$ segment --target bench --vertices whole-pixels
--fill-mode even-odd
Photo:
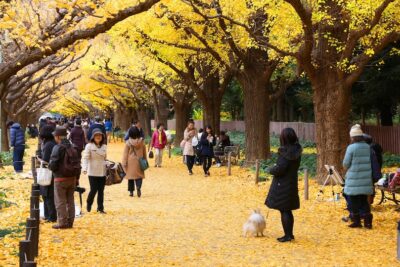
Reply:
[[[400,204],[400,200],[396,199],[396,194],[400,194],[400,187],[396,187],[395,189],[391,189],[388,187],[381,186],[377,185],[375,185],[375,189],[380,191],[381,193],[381,198],[379,204],[378,202],[378,206],[387,201],[391,201],[398,205]],[[385,193],[387,193],[392,196],[387,196],[387,194]]]
[[[236,145],[232,146],[227,146],[224,148],[223,155],[218,155],[214,156],[217,158],[218,157],[223,164],[228,162],[229,160],[229,154],[231,158],[231,160],[230,158],[232,164],[237,164],[239,159],[240,159],[240,146]]]

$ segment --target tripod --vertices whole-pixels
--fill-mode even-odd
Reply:
[[[334,189],[334,185],[339,184],[343,184],[343,180],[342,178],[337,172],[334,167],[335,166],[325,165],[325,169],[326,168],[328,172],[327,177],[321,187],[317,196],[317,200],[322,201],[323,199],[324,192],[324,188],[330,183],[332,192],[332,201],[334,202],[338,200],[338,198],[335,199],[336,194]]]

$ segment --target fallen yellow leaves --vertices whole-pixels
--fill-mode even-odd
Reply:
[[[106,187],[105,196],[106,215],[95,213],[85,213],[82,218],[77,219],[73,230],[53,230],[50,223],[41,225],[39,266],[286,266],[393,266],[398,265],[396,258],[396,221],[398,217],[393,203],[373,207],[374,219],[374,230],[350,229],[340,220],[345,213],[343,199],[339,202],[320,202],[315,199],[320,186],[310,182],[310,200],[301,202],[301,209],[295,212],[295,241],[289,244],[280,244],[275,240],[282,235],[279,212],[267,209],[263,204],[270,182],[254,185],[253,174],[237,167],[232,168],[233,176],[227,177],[225,167],[211,169],[211,177],[204,179],[200,167],[195,167],[195,176],[189,176],[180,158],[168,159],[166,155],[163,168],[151,168],[144,181],[142,199],[128,197],[126,180],[120,185]],[[265,238],[241,238],[241,228],[253,208],[260,208],[264,215],[268,214],[266,234]],[[110,144],[108,153],[111,160],[120,161],[123,144]],[[6,265],[17,262],[15,255],[7,255]],[[89,189],[87,177],[82,177],[82,185]],[[326,198],[331,198],[329,186],[325,191]],[[303,189],[300,181],[301,194]]]

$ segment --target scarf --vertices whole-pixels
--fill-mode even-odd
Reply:
[[[159,131],[159,136],[158,137],[160,146],[162,143],[162,131],[159,130],[158,133]]]

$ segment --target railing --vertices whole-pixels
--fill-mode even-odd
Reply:
[[[25,240],[20,241],[19,246],[19,264],[21,267],[26,266],[37,266],[35,259],[38,255],[39,248],[40,216],[39,202],[40,196],[40,187],[37,183],[36,166],[36,158],[32,156],[32,171],[34,182],[31,187],[30,206],[30,216],[26,220],[26,233]]]

